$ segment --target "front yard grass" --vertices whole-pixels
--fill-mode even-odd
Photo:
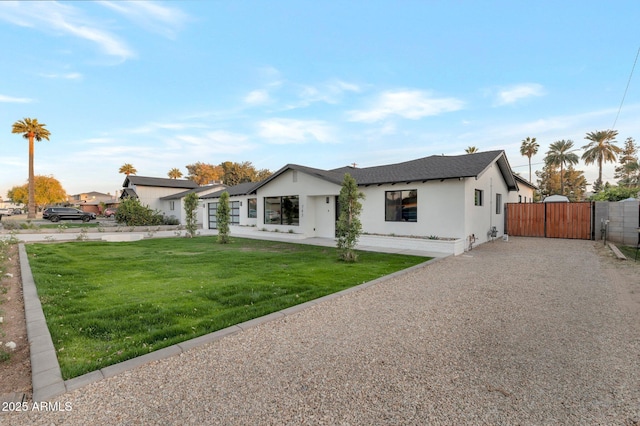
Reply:
[[[68,379],[196,337],[363,283],[428,260],[423,257],[366,252],[359,252],[359,263],[339,262],[336,249],[298,244],[234,238],[229,245],[216,244],[215,237],[199,237],[194,239],[178,238],[151,239],[134,242],[82,242],[51,244],[30,244],[26,246],[32,271],[64,379]]]

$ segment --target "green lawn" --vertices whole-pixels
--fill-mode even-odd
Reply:
[[[216,244],[215,237],[199,237],[194,239],[180,238],[152,239],[133,242],[83,242],[27,245],[29,260],[47,322],[58,356],[63,377],[67,379],[248,320],[357,285],[428,260],[423,257],[364,252],[359,252],[360,262],[352,264],[339,261],[335,248],[235,238],[227,245]]]

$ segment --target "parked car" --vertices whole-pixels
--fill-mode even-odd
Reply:
[[[117,212],[117,208],[111,207],[106,209],[105,208],[104,215],[107,217],[115,217],[115,216]]]
[[[81,220],[84,222],[88,222],[91,220],[96,219],[95,213],[87,212],[74,208],[60,207],[52,207],[46,208],[43,212],[43,219],[47,219],[53,222],[57,222],[62,219],[73,220]]]
[[[0,209],[0,216],[11,216],[13,213],[13,209],[1,208]]]
[[[23,214],[23,210],[19,208],[15,208],[14,210],[13,208],[13,215],[19,215]]]

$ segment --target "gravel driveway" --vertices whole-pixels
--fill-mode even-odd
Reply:
[[[85,425],[90,424],[249,424],[316,424],[339,425],[398,424],[638,424],[640,420],[640,271],[609,257],[600,243],[575,240],[514,238],[487,243],[466,254],[445,259],[383,283],[313,307],[298,314],[271,322],[175,357],[156,362],[68,393],[53,400],[71,411],[19,413],[0,415],[0,423]]]

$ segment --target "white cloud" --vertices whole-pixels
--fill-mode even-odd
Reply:
[[[9,103],[28,103],[32,102],[32,99],[28,98],[22,98],[12,97],[4,95],[0,95],[0,102]]]
[[[41,73],[40,75],[43,77],[47,78],[56,79],[64,79],[73,80],[82,79],[83,75],[80,73],[74,72],[70,72],[72,73],[56,74],[51,73],[47,74]]]
[[[301,120],[277,118],[263,121],[259,123],[259,135],[273,143],[277,144],[304,143],[313,140],[324,143],[334,141],[331,128],[325,122],[318,120]]]
[[[100,4],[124,16],[136,25],[139,25],[150,31],[162,34],[169,38],[173,38],[177,32],[183,27],[188,18],[186,14],[179,9],[170,7],[149,1],[125,2],[101,1]]]
[[[99,28],[99,24],[92,19],[83,15],[78,8],[57,2],[0,2],[0,19],[21,26],[40,29],[46,31],[70,35],[96,43],[106,54],[125,60],[134,56],[134,52],[128,47],[126,43],[110,32]]]
[[[243,101],[247,104],[252,105],[261,105],[267,103],[269,100],[269,93],[265,90],[255,90],[246,95]]]
[[[204,157],[211,155],[230,154],[237,154],[252,150],[255,146],[249,142],[247,136],[241,134],[224,131],[211,131],[196,135],[179,135],[171,139],[168,143],[172,148],[178,148],[182,151],[188,152],[191,156]]]
[[[499,89],[495,103],[498,106],[511,104],[515,103],[519,100],[535,96],[541,96],[545,94],[543,86],[535,83],[526,83]]]
[[[401,90],[397,91],[388,91],[381,94],[370,109],[362,110],[349,111],[349,117],[350,121],[364,122],[376,122],[394,116],[415,120],[428,116],[434,116],[446,112],[450,112],[459,110],[463,108],[464,102],[455,98],[438,98],[434,97],[428,92],[417,90]]]

